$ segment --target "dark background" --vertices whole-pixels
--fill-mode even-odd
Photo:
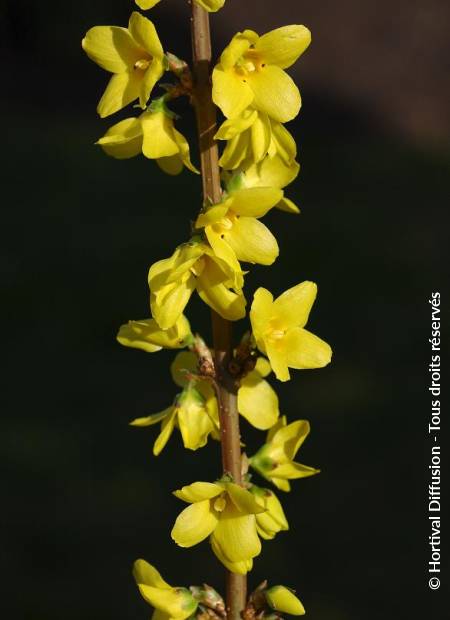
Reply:
[[[135,619],[147,617],[150,609],[141,599],[129,573],[134,558],[143,557],[157,566],[172,585],[207,582],[221,589],[223,571],[205,543],[189,551],[175,547],[168,534],[182,504],[168,493],[181,485],[219,475],[218,443],[194,453],[181,450],[177,433],[157,460],[150,453],[157,429],[129,429],[128,420],[166,408],[175,393],[167,368],[173,356],[169,351],[150,356],[118,346],[115,331],[124,321],[148,316],[147,269],[152,262],[170,255],[177,243],[185,240],[200,199],[199,179],[186,171],[173,181],[143,157],[121,163],[108,158],[92,143],[122,115],[100,121],[94,109],[109,77],[82,54],[79,41],[89,27],[100,24],[126,24],[132,1],[33,2],[13,0],[1,3],[2,125],[2,257],[0,262],[5,350],[2,393],[2,605],[5,617],[21,620]],[[431,401],[427,392],[430,326],[429,295],[447,285],[449,135],[448,70],[449,5],[444,2],[344,2],[228,0],[225,9],[211,19],[217,54],[236,30],[251,27],[263,32],[287,23],[305,23],[313,31],[313,45],[295,67],[295,76],[303,92],[303,112],[289,127],[298,140],[302,173],[287,193],[303,207],[299,219],[277,211],[265,219],[279,240],[282,255],[272,268],[252,268],[246,295],[262,284],[276,294],[307,278],[319,283],[319,295],[308,325],[334,347],[333,364],[324,370],[294,373],[289,384],[277,384],[282,410],[291,419],[309,418],[313,431],[299,454],[299,461],[322,468],[320,476],[294,483],[292,493],[282,497],[292,530],[265,544],[249,580],[253,587],[264,578],[297,588],[311,620],[352,620],[444,618],[443,591],[428,591],[428,523],[426,514],[429,452],[427,429]],[[188,13],[182,0],[165,0],[151,13],[166,49],[184,56],[189,53]],[[187,310],[194,328],[209,336],[208,313],[196,299]],[[250,453],[262,438],[242,423]],[[181,126],[189,136],[192,114],[181,106]]]

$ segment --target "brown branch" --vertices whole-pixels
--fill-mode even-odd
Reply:
[[[218,160],[218,149],[213,137],[216,130],[216,109],[212,101],[210,74],[211,52],[211,43],[208,12],[193,2],[191,25],[194,72],[194,86],[193,101],[196,111],[200,151],[203,193],[204,204],[214,204],[220,202],[222,196]],[[221,432],[222,463],[224,472],[231,475],[237,484],[242,484],[239,421],[237,406],[237,384],[228,371],[228,366],[232,356],[233,343],[232,338],[232,324],[212,311],[212,321],[216,376]],[[227,571],[227,584],[226,603],[228,620],[241,620],[241,615],[246,603],[246,576]]]

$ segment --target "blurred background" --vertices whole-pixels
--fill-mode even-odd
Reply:
[[[157,430],[129,428],[129,420],[166,408],[177,391],[168,372],[172,353],[147,354],[119,347],[114,338],[120,323],[148,316],[147,270],[151,263],[170,254],[186,237],[200,201],[200,179],[186,171],[173,181],[142,157],[122,163],[106,157],[93,143],[124,114],[101,121],[94,110],[109,76],[83,56],[79,41],[90,26],[104,24],[127,25],[132,0],[75,2],[3,0],[0,27],[2,70],[2,257],[0,261],[5,352],[2,391],[2,598],[3,615],[19,620],[122,620],[148,617],[149,609],[136,590],[129,569],[138,556],[156,565],[171,584],[207,582],[221,590],[223,571],[205,543],[189,551],[175,547],[168,533],[182,505],[168,490],[220,474],[218,443],[191,454],[182,450],[176,433],[158,460],[150,454]],[[217,56],[235,32],[248,27],[263,32],[288,23],[305,23],[313,32],[313,44],[292,70],[304,97],[301,115],[288,127],[298,140],[302,173],[287,192],[303,209],[299,218],[278,211],[265,219],[282,247],[280,258],[271,269],[253,268],[248,278],[248,299],[260,284],[277,294],[306,278],[319,283],[319,295],[309,322],[311,329],[334,346],[333,364],[324,370],[295,373],[291,382],[277,385],[283,414],[310,420],[312,431],[297,459],[322,470],[321,475],[298,482],[282,498],[292,531],[266,543],[249,581],[253,587],[265,578],[297,588],[311,620],[444,619],[443,591],[429,592],[427,571],[429,526],[426,514],[429,452],[427,429],[429,411],[428,378],[431,291],[442,290],[448,279],[449,65],[450,5],[442,0],[380,2],[292,0],[227,0],[225,8],[211,19]],[[165,0],[150,13],[166,49],[189,58],[188,6],[181,0]],[[195,299],[187,311],[194,328],[209,337],[208,311]],[[196,162],[192,112],[180,104],[180,128],[190,136]],[[263,439],[243,421],[243,430],[250,454]]]

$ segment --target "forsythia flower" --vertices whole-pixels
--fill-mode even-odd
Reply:
[[[194,0],[195,3],[202,7],[209,12],[215,12],[222,8],[226,0]],[[137,5],[143,10],[147,10],[152,8],[161,1],[159,0],[135,0]]]
[[[242,187],[261,187],[270,186],[282,189],[292,182],[298,175],[300,168],[299,164],[294,159],[288,166],[278,154],[272,157],[266,157],[260,162],[245,168],[237,172]],[[291,213],[299,213],[300,209],[296,206],[294,202],[288,198],[283,194],[281,200],[274,206],[279,209]],[[230,183],[236,182],[232,176]]]
[[[98,26],[90,29],[82,42],[82,47],[89,57],[100,66],[113,75],[98,105],[97,111],[102,118],[112,114],[138,98],[141,106],[144,109],[150,96],[151,91],[164,72],[164,52],[155,28],[152,22],[137,12],[133,12],[130,18],[128,28],[113,26]]]
[[[295,160],[297,149],[295,141],[287,129],[279,122],[272,119],[266,114],[248,107],[237,117],[225,120],[215,135],[215,139],[228,141],[219,161],[220,166],[225,169],[230,170],[260,162],[267,155],[273,157],[278,155],[285,164],[289,165]]]
[[[308,477],[321,472],[320,470],[295,462],[294,459],[297,452],[310,432],[310,424],[304,420],[298,420],[288,424],[284,415],[268,433],[266,442],[253,457],[249,459],[250,464],[258,473],[271,482],[279,489],[285,491],[290,491],[289,480]]]
[[[242,379],[238,392],[237,404],[239,413],[244,417],[256,428],[260,430],[267,430],[276,424],[279,416],[278,398],[275,392],[270,385],[264,378],[272,371],[269,362],[264,357],[259,357],[256,363],[254,370],[250,372]]]
[[[278,245],[275,238],[265,225],[257,220],[267,213],[282,198],[282,191],[276,188],[268,187],[259,187],[234,191],[221,203],[208,207],[206,211],[199,216],[195,224],[196,228],[205,228],[205,234],[216,256],[228,263],[232,253],[231,262],[235,256],[239,261],[269,265],[273,263],[279,252]]]
[[[136,156],[142,152],[144,156],[150,159],[155,159],[157,163],[164,172],[174,175],[180,173],[184,165],[192,171],[198,173],[198,171],[191,162],[189,144],[183,135],[174,127],[173,116],[165,107],[161,101],[157,100],[142,114],[137,118],[128,118],[114,125],[97,142],[107,154],[118,159],[126,159]]]
[[[196,450],[206,445],[210,433],[216,439],[221,438],[218,431],[219,425],[217,403],[211,386],[203,382],[198,385],[180,372],[184,365],[184,356],[190,354],[184,352],[177,355],[171,367],[172,378],[183,390],[175,399],[173,405],[159,413],[136,419],[129,424],[133,426],[144,427],[162,422],[161,431],[155,442],[153,449],[154,456],[158,456],[168,441],[175,427],[179,428],[185,449]]]
[[[290,380],[289,367],[299,369],[307,369],[324,367],[330,362],[332,353],[328,344],[304,328],[317,293],[317,287],[315,283],[306,281],[287,290],[274,301],[271,293],[266,288],[259,288],[255,293],[250,313],[250,317],[253,333],[258,349],[263,353],[267,355],[277,378],[282,381]]]
[[[171,535],[174,541],[181,547],[192,547],[210,536],[212,548],[219,560],[231,571],[241,574],[246,574],[252,568],[252,559],[260,553],[261,545],[257,532],[255,515],[264,512],[265,508],[259,505],[251,493],[247,490],[231,482],[223,482],[219,481],[215,483],[197,482],[174,492],[177,497],[191,504],[188,508],[182,511],[175,522]]]
[[[181,244],[170,258],[158,261],[151,266],[149,272],[149,285],[151,293],[150,299],[152,314],[159,326],[163,329],[167,329],[173,326],[180,317],[195,288],[202,300],[224,318],[233,321],[243,318],[245,314],[246,300],[242,293],[243,275],[238,262],[234,257],[228,257],[228,261],[223,260],[215,255],[212,249],[204,243],[192,239],[189,243]]]
[[[154,319],[146,319],[135,321],[131,321],[121,326],[117,335],[117,339],[120,344],[148,352],[155,352],[165,348],[172,349],[183,348],[189,344],[193,338],[191,331],[189,322],[185,316],[181,315],[175,325],[171,328],[163,331],[158,325]]]
[[[197,610],[198,603],[188,589],[183,587],[171,587],[168,583],[164,581],[159,573],[154,567],[144,560],[139,559],[135,561],[133,568],[133,575],[140,592],[145,601],[152,605],[155,609],[153,616],[153,620],[185,620],[193,614]]]
[[[268,605],[274,610],[283,613],[287,613],[293,615],[305,615],[305,610],[300,600],[295,595],[293,591],[281,585],[277,585],[267,589],[264,593]]]
[[[302,25],[291,25],[273,30],[260,37],[256,32],[249,30],[236,34],[220,58],[220,62],[213,71],[213,100],[227,118],[233,118],[240,115],[249,105],[267,114],[276,121],[285,122],[293,119],[298,114],[301,104],[300,94],[296,85],[284,70],[292,65],[309,45],[311,38],[309,30]]]
[[[256,515],[257,530],[259,535],[265,540],[273,539],[278,532],[288,530],[289,526],[280,502],[274,493],[270,490],[252,485],[249,490],[254,495],[257,502],[267,511]]]

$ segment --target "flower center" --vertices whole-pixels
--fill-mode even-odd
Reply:
[[[213,506],[215,511],[219,512],[222,512],[225,508],[227,503],[225,498],[224,495],[220,495],[219,497],[215,499]]]
[[[152,59],[150,58],[146,58],[138,60],[134,63],[134,68],[139,70],[146,71],[149,67],[151,63]]]
[[[236,69],[237,73],[243,76],[247,76],[255,72],[259,72],[265,65],[260,56],[254,49],[249,49],[236,63]]]
[[[233,211],[229,210],[226,216],[217,222],[212,226],[213,230],[218,234],[222,236],[226,233],[230,232],[239,216],[234,213]]]
[[[284,337],[286,332],[284,330],[278,329],[274,329],[269,332],[269,339],[276,341],[280,340]]]

